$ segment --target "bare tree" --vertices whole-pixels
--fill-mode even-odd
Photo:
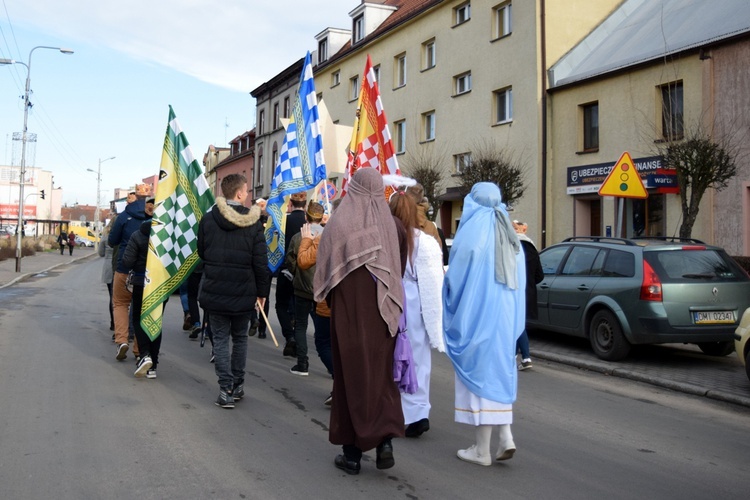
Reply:
[[[682,221],[679,232],[680,238],[690,238],[700,207],[700,203],[707,189],[713,188],[719,191],[727,187],[728,183],[737,173],[736,161],[736,150],[726,141],[715,142],[707,135],[698,130],[688,134],[684,140],[677,142],[669,142],[662,150],[666,167],[675,169],[679,186],[682,212]]]
[[[497,147],[491,140],[474,145],[471,155],[471,164],[464,168],[460,174],[462,195],[466,195],[470,192],[473,185],[479,182],[493,182],[500,188],[503,201],[506,205],[511,206],[523,196],[526,187],[525,183],[526,169],[520,157],[511,151]]]
[[[407,153],[404,158],[400,161],[404,174],[414,179],[422,185],[424,189],[424,194],[432,210],[428,215],[429,219],[434,221],[437,216],[440,207],[442,203],[438,198],[442,192],[445,179],[445,171],[443,165],[446,157],[444,149],[426,148],[419,148],[416,154]]]

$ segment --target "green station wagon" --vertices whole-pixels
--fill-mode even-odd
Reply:
[[[603,360],[616,361],[627,356],[633,344],[686,343],[697,344],[705,354],[721,356],[734,351],[733,335],[743,311],[750,306],[750,276],[722,249],[694,239],[684,240],[677,238],[641,238],[627,239],[596,237],[574,237],[547,248],[539,254],[545,278],[537,285],[539,318],[527,321],[528,327],[588,338],[595,354]]]

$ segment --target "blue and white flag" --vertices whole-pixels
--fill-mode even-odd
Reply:
[[[284,259],[285,240],[284,233],[286,218],[286,204],[291,194],[312,189],[321,181],[327,178],[320,124],[310,53],[308,52],[305,59],[300,79],[300,85],[292,110],[292,114],[280,152],[278,163],[275,167],[271,190],[266,209],[270,216],[264,232],[268,246],[269,267],[273,273],[279,268]]]

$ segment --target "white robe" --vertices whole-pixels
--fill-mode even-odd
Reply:
[[[492,401],[481,397],[473,393],[466,387],[457,375],[455,378],[455,411],[454,418],[456,422],[477,426],[480,425],[495,425],[512,424],[513,417],[512,410],[512,404],[508,404]]]
[[[405,424],[411,424],[429,416],[431,406],[429,402],[431,362],[431,345],[443,353],[445,351],[442,330],[442,252],[435,239],[417,230],[415,234],[415,245],[411,259],[408,260],[403,282],[407,314],[407,335],[411,345],[416,374],[418,389],[415,394],[401,393],[402,406]]]

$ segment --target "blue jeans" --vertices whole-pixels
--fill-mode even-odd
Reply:
[[[530,359],[529,342],[528,335],[526,329],[524,329],[520,337],[518,338],[516,346],[516,351],[520,350],[522,359]]]
[[[212,340],[215,359],[215,369],[220,388],[229,392],[236,386],[244,382],[248,338],[247,333],[250,318],[249,314],[233,316],[209,313],[209,322],[212,332]],[[231,355],[229,344],[230,335],[232,340]]]
[[[183,312],[184,313],[188,313],[190,309],[189,310],[188,293],[188,281],[187,279],[180,285],[179,290]]]
[[[331,376],[335,375],[334,374],[332,355],[330,324],[330,317],[326,317],[316,314],[313,318],[313,322],[315,330],[314,335],[315,346],[319,357],[322,362]]]

